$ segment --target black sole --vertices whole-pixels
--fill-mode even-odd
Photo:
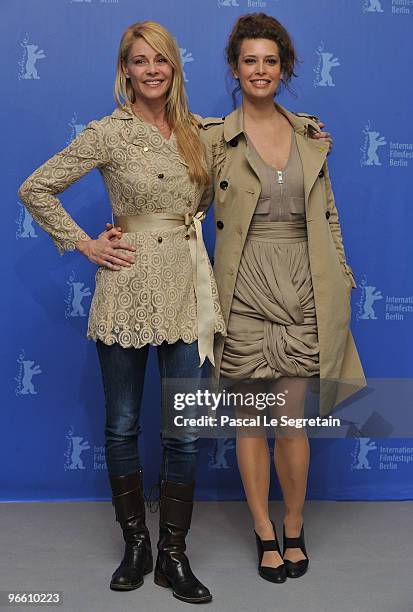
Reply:
[[[180,596],[178,596],[173,590],[173,596],[179,600],[188,603],[207,603],[211,601],[212,601],[212,594],[209,598],[205,598],[199,599],[200,598],[192,599],[184,598]]]
[[[143,579],[141,582],[135,585],[127,586],[116,586],[110,585],[110,589],[114,591],[129,591],[134,590],[140,587],[144,584],[144,583]]]

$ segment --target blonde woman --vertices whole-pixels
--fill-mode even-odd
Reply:
[[[201,215],[196,215],[201,196],[208,181],[197,120],[188,110],[178,46],[170,34],[159,24],[148,21],[131,25],[122,36],[119,49],[115,87],[116,110],[110,115],[91,123],[68,147],[44,163],[21,186],[19,195],[36,221],[50,234],[60,252],[77,249],[99,267],[96,276],[96,287],[90,311],[87,336],[96,342],[102,373],[106,408],[105,449],[113,503],[126,545],[123,560],[112,576],[110,587],[115,590],[130,590],[143,585],[143,575],[153,570],[152,551],[145,516],[141,469],[137,445],[142,392],[149,344],[156,344],[162,383],[168,378],[200,379],[200,366],[207,356],[213,363],[214,334],[225,330],[211,268],[202,238]],[[161,473],[160,530],[155,576],[155,583],[172,589],[175,597],[191,603],[211,601],[211,593],[192,573],[185,551],[185,539],[191,524],[198,438],[194,432],[185,432],[178,438],[162,436],[163,455]],[[56,195],[94,168],[99,168],[108,189],[116,225],[122,231],[122,241],[117,240],[117,230],[105,231],[95,240],[89,237],[64,209]]]

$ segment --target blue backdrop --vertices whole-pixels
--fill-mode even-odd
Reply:
[[[411,195],[413,156],[412,98],[413,0],[126,0],[3,0],[1,4],[3,76],[3,187],[5,246],[3,253],[3,325],[1,349],[2,390],[1,500],[76,499],[107,499],[109,494],[103,447],[103,397],[95,345],[84,337],[96,269],[78,253],[58,257],[51,240],[33,221],[16,196],[19,184],[42,162],[67,144],[89,121],[113,112],[112,90],[119,37],[130,23],[147,19],[159,21],[174,33],[181,49],[191,110],[206,116],[223,115],[231,111],[231,100],[225,86],[224,44],[234,21],[240,14],[261,10],[279,18],[293,35],[302,62],[294,86],[296,97],[284,92],[279,100],[289,109],[320,115],[334,136],[335,146],[330,165],[348,258],[360,287],[353,292],[352,328],[368,378],[412,378],[413,278],[411,271],[413,256]],[[413,443],[409,438],[373,439],[364,425],[369,414],[362,414],[345,439],[313,440],[308,497],[322,499],[408,499],[413,497]],[[197,491],[199,499],[240,499],[243,493],[236,465],[233,439],[212,441],[202,440]],[[67,190],[61,199],[75,219],[91,236],[99,233],[110,218],[109,200],[96,170]],[[157,369],[153,353],[148,368],[140,443],[147,487],[156,482],[159,462],[160,399]],[[210,220],[206,231],[210,249],[213,241],[213,229]]]

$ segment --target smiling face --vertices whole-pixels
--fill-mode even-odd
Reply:
[[[132,45],[126,62],[123,66],[124,73],[129,79],[134,91],[136,99],[142,98],[148,101],[166,97],[171,86],[173,78],[173,69],[164,56],[156,51],[142,38],[137,38]]]
[[[237,65],[233,67],[234,76],[238,78],[243,95],[253,101],[273,99],[282,76],[281,63],[278,45],[274,41],[267,39],[244,39],[241,44]]]

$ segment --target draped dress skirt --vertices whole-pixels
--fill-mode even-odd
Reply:
[[[283,377],[311,377],[319,375],[319,351],[316,314],[308,250],[305,214],[304,183],[303,171],[293,130],[288,163],[282,171],[278,171],[263,160],[248,139],[248,143],[261,184],[261,194],[250,225],[239,267],[229,319],[221,367],[221,376],[231,379],[271,379]]]

